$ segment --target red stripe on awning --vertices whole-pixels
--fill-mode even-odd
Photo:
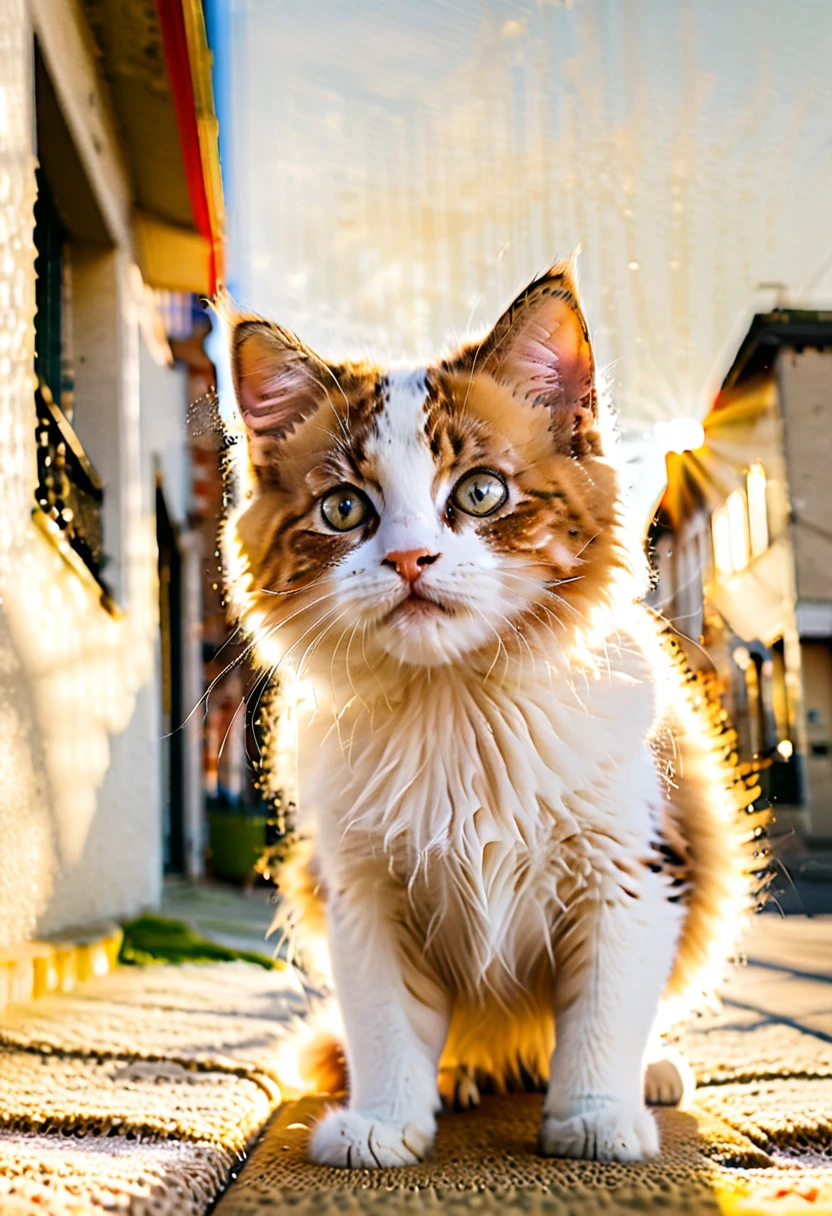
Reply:
[[[196,230],[209,241],[209,295],[217,291],[216,261],[211,217],[201,159],[199,135],[184,18],[180,0],[155,0],[162,34],[167,71],[173,95],[179,137],[190,204]]]

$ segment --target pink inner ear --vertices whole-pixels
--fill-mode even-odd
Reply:
[[[283,433],[309,414],[314,407],[312,392],[313,381],[296,352],[284,349],[268,334],[260,335],[255,333],[245,339],[238,350],[238,392],[241,415],[246,426],[256,434]]]
[[[506,380],[520,399],[533,403],[543,398],[552,404],[573,404],[582,400],[589,388],[592,374],[591,351],[578,316],[569,303],[560,298],[544,298],[529,309],[529,319],[521,318],[517,324],[516,336],[508,338],[499,371],[500,377]]]

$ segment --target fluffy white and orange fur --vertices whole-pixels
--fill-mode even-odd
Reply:
[[[224,529],[229,598],[260,664],[294,692],[301,845],[281,881],[285,912],[306,959],[330,960],[343,1025],[349,1103],[328,1113],[314,1130],[309,1152],[321,1164],[370,1168],[412,1163],[427,1154],[435,1135],[441,1086],[464,1106],[476,1101],[478,1081],[504,1087],[513,1077],[547,1083],[539,1141],[542,1154],[626,1161],[658,1152],[657,1124],[645,1103],[680,1100],[684,1066],[660,1056],[659,1032],[711,993],[733,948],[749,893],[747,844],[759,818],[741,811],[754,795],[736,781],[729,748],[716,736],[700,688],[661,641],[662,623],[638,603],[638,566],[626,544],[608,420],[596,389],[593,354],[570,263],[561,263],[528,286],[487,336],[422,369],[387,370],[362,363],[327,363],[286,330],[220,299],[247,462],[242,498]]]

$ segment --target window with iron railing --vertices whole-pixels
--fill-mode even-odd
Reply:
[[[70,422],[59,407],[55,404],[48,386],[43,384],[36,391],[36,429],[38,480],[36,499],[38,506],[59,528],[68,542],[98,581],[104,585],[101,576],[104,561],[102,527],[103,487]]]
[[[50,519],[103,588],[102,572],[105,562],[102,531],[103,485],[73,426],[74,384],[72,357],[72,293],[67,234],[46,175],[38,169],[34,240],[36,250],[35,391],[37,462],[36,508]]]

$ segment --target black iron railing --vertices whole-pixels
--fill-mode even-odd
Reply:
[[[36,426],[38,483],[35,496],[39,507],[60,529],[64,537],[97,580],[104,586],[101,576],[104,560],[102,537],[103,487],[70,422],[54,401],[47,385],[39,385],[35,395],[37,418]]]

